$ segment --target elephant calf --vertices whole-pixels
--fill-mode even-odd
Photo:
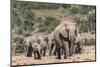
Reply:
[[[38,38],[38,42],[41,48],[41,51],[40,52],[42,56],[46,56],[47,46],[48,46],[46,41],[45,38],[46,37],[40,36]]]
[[[33,40],[29,37],[25,39],[24,42],[24,46],[25,56],[30,57],[32,57],[32,52],[34,55],[35,59],[41,59],[41,55],[40,50],[41,52],[41,47],[39,43],[37,41],[33,41],[36,39]]]
[[[77,54],[78,53],[82,53],[83,49],[84,42],[82,41],[84,40],[81,40],[77,38],[76,37],[74,48],[74,53]]]
[[[41,53],[41,48],[40,44],[36,43],[34,43],[32,44],[33,52],[35,59],[41,59],[41,54],[40,51]]]

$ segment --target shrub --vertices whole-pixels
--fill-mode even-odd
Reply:
[[[91,46],[92,45],[96,45],[96,40],[94,39],[90,39],[92,40],[88,40],[84,41],[87,43],[85,44]]]
[[[24,48],[22,44],[17,44],[15,49],[15,53],[23,53],[24,52]]]
[[[39,32],[49,32],[54,30],[56,26],[60,23],[60,21],[53,17],[45,17],[46,20],[45,21],[40,23],[38,27],[39,27]]]
[[[14,42],[16,43],[23,44],[23,38],[19,37],[15,37],[17,38],[14,38]]]

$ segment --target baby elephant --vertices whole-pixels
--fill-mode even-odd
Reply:
[[[41,59],[41,55],[40,50],[41,52],[41,48],[40,44],[36,43],[34,43],[32,44],[33,52],[35,59]]]
[[[25,55],[28,57],[32,57],[32,52],[34,55],[35,59],[41,59],[41,54],[40,53],[41,47],[39,43],[35,42],[32,43],[31,41],[27,41],[26,43],[25,41],[24,52],[25,50]]]
[[[75,54],[80,53],[82,53],[84,44],[82,40],[76,39],[74,47],[74,52]]]

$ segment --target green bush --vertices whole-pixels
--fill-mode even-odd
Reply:
[[[14,43],[24,44],[23,43],[23,38],[21,37],[17,37],[15,38],[14,39]]]
[[[24,48],[22,44],[17,44],[15,49],[15,53],[23,53],[24,52]]]
[[[57,27],[55,26],[59,25],[60,21],[57,19],[53,17],[45,17],[45,21],[40,23],[38,27],[39,27],[39,32],[48,32],[52,31]]]
[[[92,45],[96,45],[96,40],[94,39],[90,39],[92,40],[88,40],[84,41],[87,43],[85,44],[91,46]]]

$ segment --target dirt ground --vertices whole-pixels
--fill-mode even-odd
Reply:
[[[86,61],[95,61],[96,60],[95,57],[95,46],[84,46],[84,52],[80,54],[74,54],[73,56],[66,58],[68,59],[63,59],[63,55],[61,60],[55,58],[57,57],[53,56],[48,56],[48,55],[44,57],[43,56],[41,60],[36,59],[38,60],[35,60],[34,57],[26,57],[23,55],[12,56],[12,66],[20,65],[24,65],[37,64],[41,64],[54,63],[68,62],[73,62]]]

